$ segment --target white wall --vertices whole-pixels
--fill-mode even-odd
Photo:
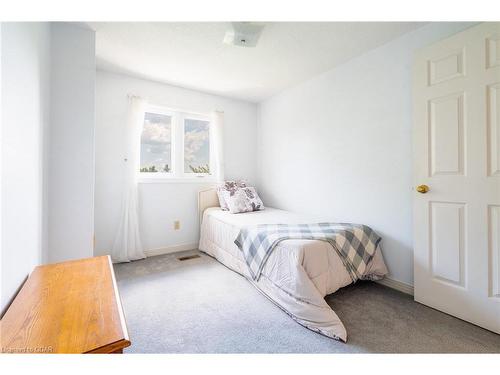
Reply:
[[[43,167],[44,141],[49,122],[50,32],[49,23],[3,23],[1,37],[1,120],[2,126],[1,155],[1,199],[2,203],[1,218],[1,277],[2,281],[0,310],[4,309],[33,268],[40,263],[45,256],[44,252],[43,205],[44,190]]]
[[[256,179],[256,135],[257,109],[255,104],[220,97],[158,83],[105,72],[97,71],[96,105],[96,164],[95,211],[96,255],[109,254],[113,243],[120,216],[123,180],[123,157],[122,148],[127,107],[127,94],[134,94],[147,98],[151,104],[202,113],[209,113],[214,110],[221,110],[225,112],[224,136],[225,174],[226,178],[244,178],[254,183]],[[196,183],[139,184],[140,226],[144,249],[156,249],[198,242],[199,230],[197,219],[197,192],[205,185]],[[173,220],[181,220],[181,230],[173,231]]]
[[[413,285],[412,216],[412,148],[411,69],[413,52],[420,48],[472,25],[465,23],[441,23],[428,25],[354,59],[345,64],[286,91],[262,103],[259,108],[258,155],[259,185],[265,204],[299,212],[324,215],[335,221],[364,223],[375,229],[383,238],[383,251],[392,278]]]
[[[65,23],[52,23],[51,28],[52,45],[51,54],[51,121],[48,181],[49,189],[49,215],[48,220],[49,262],[55,262],[80,258],[91,257],[93,253],[94,209],[94,139],[95,117],[95,35],[94,31]]]

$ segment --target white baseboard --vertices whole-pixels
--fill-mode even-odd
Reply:
[[[193,250],[198,248],[198,243],[189,243],[187,244],[183,244],[165,247],[153,249],[145,250],[144,252],[147,257],[173,253],[183,251],[189,250]]]
[[[414,294],[414,286],[400,281],[385,277],[384,279],[377,281],[379,283],[385,286],[413,296]]]

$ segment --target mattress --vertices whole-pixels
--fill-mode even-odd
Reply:
[[[347,333],[343,324],[323,298],[327,295],[333,293],[339,289],[352,283],[350,276],[338,254],[329,243],[318,240],[307,240],[291,239],[280,242],[273,251],[266,263],[259,281],[253,281],[250,276],[243,255],[234,242],[241,228],[249,225],[282,223],[286,224],[311,223],[326,221],[315,217],[297,214],[281,210],[270,208],[264,210],[240,214],[232,214],[217,207],[205,209],[202,222],[199,249],[212,256],[229,268],[244,276],[267,297],[299,323],[312,330],[332,338],[347,341]],[[379,245],[362,278],[374,280],[383,278],[388,272]]]

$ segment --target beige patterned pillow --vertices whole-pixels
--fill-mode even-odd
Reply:
[[[217,187],[217,193],[219,200],[220,206],[222,210],[229,210],[227,203],[224,197],[224,192],[228,192],[231,196],[235,194],[235,193],[239,188],[243,188],[246,187],[246,182],[242,180],[228,180],[230,181],[225,181],[224,183]]]
[[[235,190],[233,194],[226,190],[222,192],[223,197],[228,206],[230,213],[241,213],[262,210],[265,208],[262,201],[258,195],[254,187],[244,187]]]

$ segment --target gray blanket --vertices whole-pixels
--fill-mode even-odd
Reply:
[[[344,223],[317,223],[315,224],[266,224],[242,228],[234,242],[243,253],[251,275],[254,280],[258,280],[268,258],[274,249],[281,241],[289,239],[298,239],[321,240],[330,243],[340,257],[354,282],[361,278],[370,262],[381,239],[371,228],[365,225]]]

